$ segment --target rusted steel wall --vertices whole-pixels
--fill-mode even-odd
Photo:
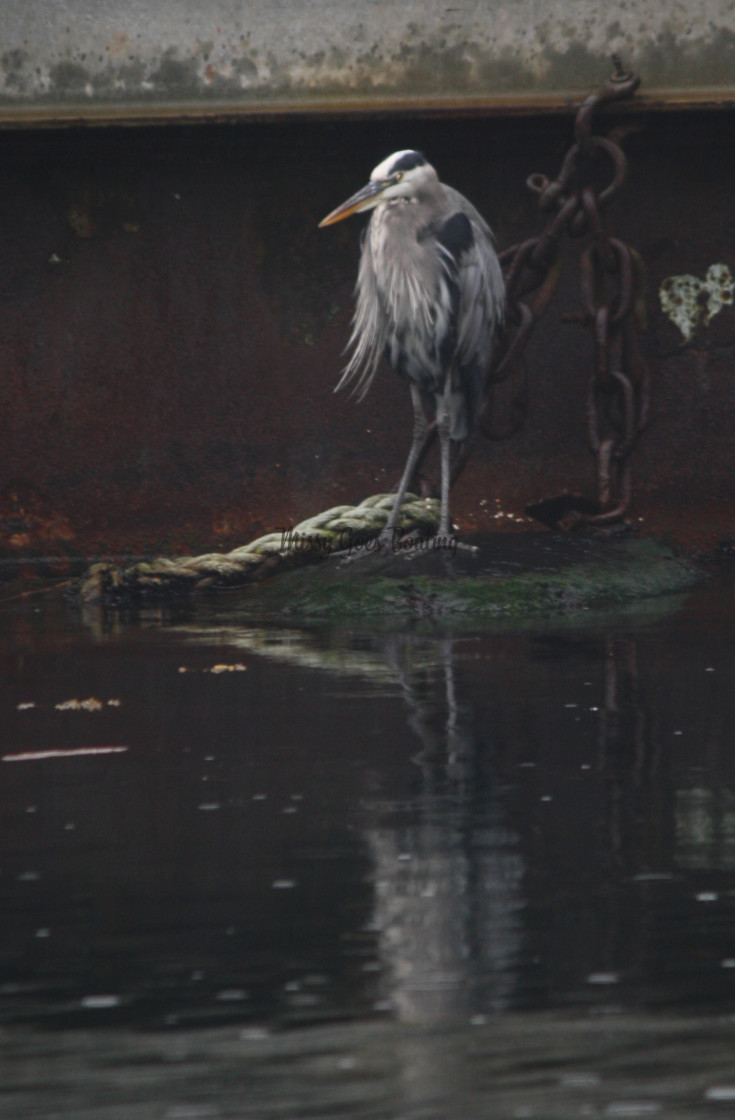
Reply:
[[[472,108],[515,110],[562,105],[597,84],[612,52],[620,52],[630,66],[646,75],[645,99],[676,105],[733,100],[735,21],[730,0],[690,0],[677,6],[638,0],[612,7],[604,0],[481,0],[477,3],[449,6],[442,0],[405,0],[392,4],[377,0],[269,0],[78,0],[3,0],[0,58],[0,121],[145,120],[176,117],[350,110],[360,112],[407,107],[442,111]]]
[[[392,150],[413,145],[424,150],[446,179],[473,199],[495,227],[501,249],[542,226],[524,179],[535,170],[555,175],[572,137],[572,117],[555,118],[373,121],[4,133],[0,169],[2,269],[0,282],[0,551],[3,555],[200,550],[229,547],[327,508],[390,488],[399,475],[409,442],[410,410],[406,389],[385,369],[362,404],[334,391],[348,334],[362,218],[320,232],[317,220],[364,182],[372,166]],[[689,340],[659,304],[659,287],[670,277],[699,277],[699,306],[709,309],[708,271],[713,264],[735,265],[731,120],[723,114],[619,117],[630,162],[630,185],[608,213],[611,228],[641,251],[649,273],[647,353],[653,368],[653,413],[633,460],[633,520],[698,545],[732,534],[735,467],[735,309],[726,302],[703,315]],[[592,359],[591,341],[579,326],[559,323],[559,312],[577,307],[575,251],[572,247],[564,282],[527,352],[531,407],[524,430],[505,442],[479,441],[472,463],[457,486],[453,512],[463,531],[521,525],[525,504],[562,490],[594,492],[595,470],[586,445],[583,397]]]

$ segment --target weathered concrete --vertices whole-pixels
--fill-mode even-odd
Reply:
[[[674,6],[641,0],[611,8],[604,0],[497,0],[449,7],[441,0],[403,0],[399,5],[370,0],[348,5],[341,0],[239,0],[37,0],[3,0],[0,60],[0,121],[137,120],[173,117],[329,111],[500,109],[504,111],[558,106],[598,85],[614,50],[645,77],[645,99],[676,105],[728,101],[735,97],[735,15],[731,0],[693,0]]]

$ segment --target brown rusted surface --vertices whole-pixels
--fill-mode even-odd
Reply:
[[[349,328],[361,219],[319,232],[319,216],[361,184],[370,168],[393,149],[422,148],[446,179],[473,199],[495,227],[500,249],[540,231],[540,221],[524,180],[534,171],[555,174],[571,137],[571,116],[536,119],[391,120],[157,129],[5,133],[0,181],[3,265],[0,286],[0,555],[11,556],[200,551],[227,548],[331,506],[390,488],[400,472],[410,432],[409,394],[386,368],[363,403],[333,393]],[[657,303],[662,280],[684,272],[703,277],[714,262],[735,263],[735,222],[731,209],[732,153],[726,116],[620,116],[631,167],[627,188],[608,212],[610,231],[639,249],[647,268],[649,329],[642,342],[653,371],[652,418],[636,449],[630,519],[641,527],[698,548],[735,534],[735,309],[727,306],[687,344]],[[566,272],[527,350],[529,413],[524,428],[502,443],[481,439],[456,491],[452,507],[461,530],[522,528],[525,505],[566,490],[595,497],[596,466],[586,444],[585,394],[594,356],[586,333],[558,317],[576,306],[575,267]],[[493,428],[503,428],[502,401]]]

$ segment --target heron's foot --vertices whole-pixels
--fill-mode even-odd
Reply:
[[[436,535],[432,539],[435,543],[435,549],[443,548],[453,554],[457,551],[474,554],[479,552],[478,546],[459,540],[455,529],[444,529],[440,526]]]
[[[341,550],[331,553],[332,559],[347,563],[353,563],[374,556],[387,556],[390,552],[391,537],[383,532],[377,536],[364,538],[357,538]]]
[[[387,545],[393,554],[402,554],[409,557],[434,553],[446,555],[453,557],[460,550],[474,553],[478,551],[477,547],[459,541],[455,533],[451,531],[444,532],[439,531],[429,535],[418,532],[409,532],[395,530],[391,535]]]
[[[466,553],[478,553],[478,547],[458,540],[454,532],[436,532],[428,534],[418,529],[413,531],[386,527],[375,537],[359,542],[332,554],[333,558],[345,562],[355,562],[371,556],[379,556],[383,558],[393,556],[402,556],[407,559],[434,553],[453,557],[459,551]]]
[[[383,529],[377,536],[350,545],[346,548],[332,554],[335,559],[352,561],[362,559],[366,557],[378,555],[384,557],[395,552],[396,530]]]

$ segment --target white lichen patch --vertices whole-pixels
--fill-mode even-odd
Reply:
[[[689,274],[667,277],[660,286],[659,293],[661,308],[682,333],[685,341],[689,341],[700,328],[708,326],[715,315],[735,301],[735,284],[729,266],[723,263],[710,265],[704,280]]]

